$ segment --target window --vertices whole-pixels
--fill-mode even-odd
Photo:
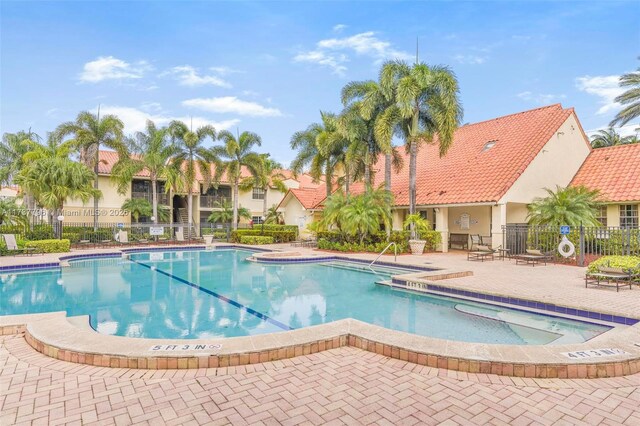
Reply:
[[[603,227],[607,227],[607,206],[605,205],[603,206],[599,206],[597,209],[596,215],[596,219],[600,222]]]
[[[255,200],[263,200],[265,196],[265,193],[263,189],[261,188],[254,187],[253,189],[252,198]]]
[[[638,209],[638,205],[620,205],[620,227],[629,229],[630,228],[638,228],[639,224]]]
[[[262,224],[262,217],[260,216],[252,216],[252,221],[254,225],[257,224]]]
[[[484,146],[483,147],[482,152],[488,151],[490,149],[496,144],[497,140],[489,140],[491,141],[486,142]]]

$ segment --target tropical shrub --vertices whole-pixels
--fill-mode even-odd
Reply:
[[[62,234],[62,238],[64,239],[68,239],[72,244],[80,241],[80,234],[76,232],[63,232]]]
[[[27,229],[24,233],[25,239],[33,241],[34,240],[39,240],[54,239],[54,228],[50,225],[35,225],[31,230]]]
[[[597,204],[598,191],[593,191],[581,186],[564,188],[557,186],[555,191],[545,188],[547,196],[543,198],[538,197],[534,199],[532,203],[527,206],[528,212],[528,221],[530,225],[544,225],[555,226],[568,225],[573,227],[584,226],[601,226],[600,222],[596,219],[598,202]]]
[[[264,232],[258,227],[251,229],[242,229],[231,231],[230,236],[231,241],[236,243],[240,242],[242,236],[268,236],[273,238],[274,242],[279,243],[284,243],[294,241],[297,237],[297,232],[286,230],[279,231],[277,230],[269,230],[265,229]]]
[[[45,253],[51,253],[70,252],[70,241],[67,239],[48,239],[50,240],[29,241],[25,243],[25,247],[30,247],[39,249]]]
[[[274,237],[268,236],[253,236],[245,235],[240,237],[240,243],[245,244],[251,244],[255,245],[266,244],[273,244],[274,242]]]
[[[615,256],[604,256],[590,263],[587,268],[588,272],[596,272],[599,267],[603,267],[605,266],[619,268],[623,268],[626,270],[631,270],[636,273],[640,273],[640,256]]]
[[[398,253],[403,253],[408,252],[408,247],[409,233],[405,231],[392,231],[388,237],[384,231],[369,235],[361,244],[356,236],[345,234],[335,231],[321,231],[317,233],[318,243],[318,248],[326,250],[365,252],[380,252],[391,242],[396,242],[398,249]],[[392,248],[389,252],[393,252]]]

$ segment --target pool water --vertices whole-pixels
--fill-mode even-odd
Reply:
[[[136,253],[128,259],[115,258],[72,261],[69,267],[33,272],[11,273],[0,276],[0,315],[35,313],[65,310],[69,316],[90,314],[92,326],[100,333],[124,336],[154,338],[202,338],[242,336],[276,332],[352,318],[391,329],[432,337],[471,342],[507,344],[542,344],[583,342],[611,328],[610,327],[441,296],[420,294],[376,284],[379,280],[391,278],[381,268],[374,273],[338,263],[271,265],[246,261],[252,252],[237,250]]]

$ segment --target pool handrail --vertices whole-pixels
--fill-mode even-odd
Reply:
[[[373,272],[372,265],[393,245],[394,247],[394,262],[397,262],[397,244],[394,242],[390,242],[381,252],[368,266]]]

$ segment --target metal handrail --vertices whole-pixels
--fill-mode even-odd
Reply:
[[[393,244],[394,248],[394,262],[397,262],[397,244],[394,242],[390,242],[383,250],[368,266],[369,268],[373,270],[371,267]]]

